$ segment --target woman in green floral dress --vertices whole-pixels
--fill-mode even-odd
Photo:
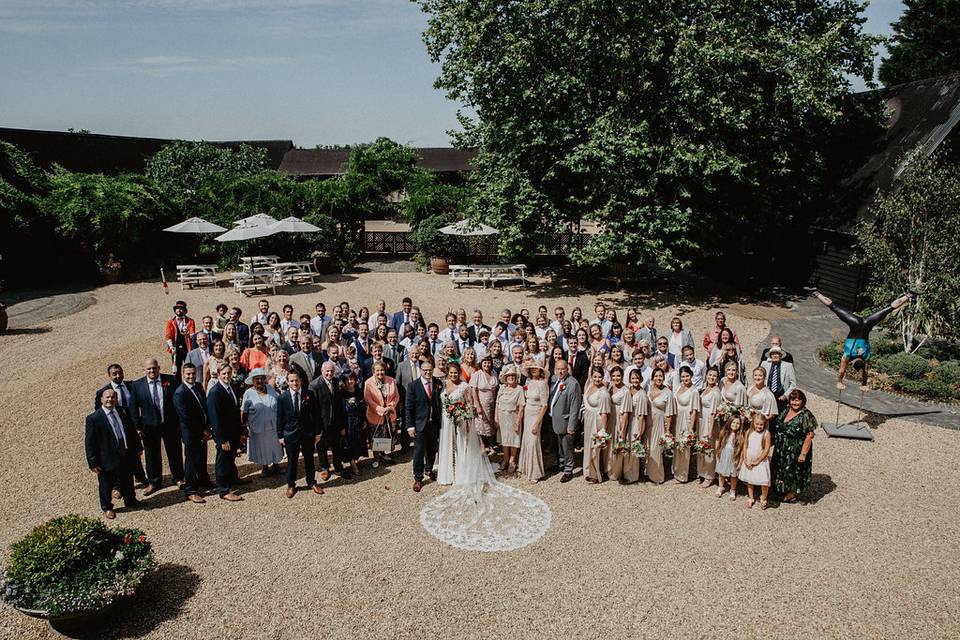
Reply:
[[[806,395],[796,388],[788,396],[789,405],[776,419],[773,437],[774,454],[772,473],[775,490],[782,498],[783,502],[795,502],[799,493],[809,488],[812,477],[812,442],[818,423],[811,411],[806,408]]]

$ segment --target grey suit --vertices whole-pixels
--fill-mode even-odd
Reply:
[[[569,375],[562,380],[558,381],[556,376],[552,376],[549,390],[547,416],[549,416],[558,441],[557,445],[558,457],[562,463],[564,474],[572,474],[574,466],[574,436],[580,428],[580,413],[582,398],[582,391],[576,379]]]
[[[198,371],[198,377],[202,380],[205,361],[204,356],[204,350],[198,347],[189,352],[186,357],[186,361],[195,365]],[[209,350],[207,354],[209,358]]]
[[[312,351],[308,354],[302,351],[298,351],[289,357],[290,366],[296,366],[306,374],[307,378],[306,382],[308,383],[320,376],[320,368],[321,362]]]
[[[656,328],[650,329],[643,327],[636,334],[636,338],[638,342],[642,340],[648,341],[652,348],[655,346],[657,338],[657,332]]]
[[[795,371],[793,364],[781,361],[780,366],[780,381],[783,388],[783,395],[786,396],[797,387],[797,383]],[[769,380],[772,363],[769,359],[759,365],[766,371],[766,378]],[[778,397],[778,404],[780,403]]]

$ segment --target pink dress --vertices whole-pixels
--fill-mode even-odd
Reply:
[[[494,413],[496,409],[496,400],[499,383],[497,377],[492,373],[488,375],[482,370],[477,370],[471,377],[470,386],[477,390],[480,405],[483,411],[483,416],[478,415],[474,422],[475,427],[480,436],[493,436],[496,432],[496,427],[494,421]]]

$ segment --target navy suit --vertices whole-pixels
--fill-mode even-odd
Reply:
[[[422,482],[425,468],[431,472],[439,443],[439,436],[442,414],[440,399],[442,388],[441,382],[435,378],[431,379],[432,391],[432,399],[427,393],[422,378],[418,378],[408,384],[405,395],[405,413],[406,427],[415,429],[413,464],[415,480]]]
[[[303,454],[306,484],[309,488],[315,485],[315,473],[314,460],[316,428],[318,421],[316,414],[319,408],[316,396],[308,389],[301,388],[300,395],[299,409],[294,401],[293,392],[289,389],[280,395],[277,401],[277,438],[283,439],[288,458],[287,477],[288,487],[295,488],[299,454]]]
[[[480,332],[485,329],[488,333],[491,332],[491,328],[483,323],[478,329],[475,324],[470,324],[468,328],[469,336],[471,340],[474,344],[480,341]]]
[[[174,377],[166,374],[160,374],[160,400],[162,404],[162,414],[157,410],[147,378],[143,376],[132,384],[134,404],[132,415],[135,424],[142,437],[148,482],[156,488],[160,488],[162,484],[162,469],[161,442],[166,454],[173,481],[178,483],[183,480],[183,469],[182,446],[179,430],[179,424],[173,404],[173,395],[179,383]]]
[[[198,382],[192,389],[185,384],[181,384],[174,393],[173,401],[179,423],[180,435],[184,447],[185,487],[187,495],[197,493],[200,483],[209,484],[210,480],[206,467],[207,449],[204,433],[209,430],[207,416],[206,395]]]
[[[404,325],[404,312],[400,310],[393,314],[388,325],[396,330],[399,339],[403,339],[403,333],[400,328]],[[421,315],[418,324],[426,328],[426,324]]]
[[[237,340],[241,349],[248,348],[250,341],[250,330],[249,326],[241,321],[236,321]]]
[[[360,362],[363,379],[364,381],[373,375],[373,369],[374,361],[372,357],[370,357]],[[384,356],[382,360],[385,366],[385,373],[387,377],[396,378],[396,366],[394,361]]]
[[[219,494],[224,497],[239,479],[235,460],[243,432],[240,420],[239,397],[235,398],[219,381],[212,384],[207,396],[207,414],[213,438],[217,447],[215,470]],[[229,452],[223,449],[224,442],[230,446]]]
[[[88,467],[92,469],[99,468],[98,487],[100,506],[103,511],[113,510],[112,491],[115,487],[119,489],[126,505],[136,504],[133,482],[133,465],[140,447],[140,441],[130,417],[123,411],[116,411],[116,415],[120,418],[126,443],[119,440],[104,410],[98,409],[86,417],[85,426],[85,451]]]
[[[131,419],[134,414],[133,405],[134,400],[132,387],[131,383],[125,381],[121,383],[126,392],[126,402],[123,398],[123,394],[118,393],[117,403]],[[143,465],[139,452],[135,459],[133,469],[134,478],[145,485],[149,483]],[[101,400],[103,392],[114,387],[112,383],[108,383],[96,391],[94,403],[94,409],[100,409],[102,405]]]

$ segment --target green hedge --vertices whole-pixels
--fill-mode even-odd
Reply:
[[[924,358],[917,354],[910,354],[901,352],[872,358],[871,366],[876,371],[893,376],[900,376],[913,380],[919,380],[928,374],[932,368],[931,364]]]

